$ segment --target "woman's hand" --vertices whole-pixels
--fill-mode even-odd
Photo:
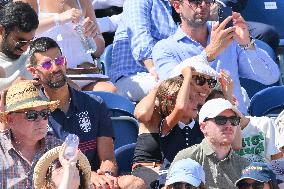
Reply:
[[[87,18],[85,18],[83,22],[84,34],[85,36],[93,38],[98,35],[98,31],[99,31],[96,23],[94,22],[96,21],[92,21],[88,16]]]
[[[81,10],[73,8],[70,9],[62,13],[61,12],[59,16],[60,22],[61,23],[63,24],[68,22],[70,21],[74,23],[78,23],[81,17],[82,17],[82,13]]]

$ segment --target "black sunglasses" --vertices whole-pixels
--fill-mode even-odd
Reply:
[[[201,5],[203,1],[204,1],[206,5],[210,5],[216,2],[214,1],[216,0],[188,0],[189,5],[190,4],[193,4],[198,7],[199,6]]]
[[[51,114],[51,110],[49,109],[45,109],[40,111],[33,110],[29,110],[25,112],[14,112],[17,113],[25,113],[25,116],[28,121],[33,121],[37,120],[40,115],[44,120],[47,120],[48,118]]]
[[[207,118],[203,121],[214,120],[214,122],[218,125],[222,126],[226,124],[228,120],[230,122],[232,126],[238,126],[240,123],[240,117],[234,116],[229,117],[223,116],[217,116],[213,118]]]
[[[210,88],[214,88],[216,86],[217,82],[217,80],[212,78],[208,79],[207,79],[203,76],[199,75],[195,75],[191,77],[195,80],[195,81],[197,85],[202,86],[207,82],[207,83],[209,87]]]
[[[174,183],[173,184],[173,189],[199,189],[199,187],[196,187],[188,183],[178,182]]]
[[[250,184],[245,182],[241,182],[238,186],[239,189],[249,189],[251,187],[254,189],[263,189],[264,187],[264,182],[255,181],[255,182]]]

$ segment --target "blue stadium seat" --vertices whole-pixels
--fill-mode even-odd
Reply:
[[[83,91],[87,94],[92,94],[101,97],[104,101],[111,112],[110,116],[118,116],[122,115],[127,116],[132,116],[133,118],[134,110],[135,106],[134,105],[130,100],[125,97],[122,96],[115,93],[100,91]]]
[[[256,81],[250,79],[244,78],[240,78],[240,82],[242,87],[245,88],[248,94],[249,98],[252,98],[253,95],[259,91],[260,91],[268,87],[275,86],[276,86],[280,83],[277,82],[273,84],[269,85],[265,85]],[[266,43],[260,40],[257,40],[256,38],[255,42],[258,47],[266,51],[271,58],[275,61],[276,61],[276,57],[275,53],[271,47]]]
[[[118,171],[119,175],[130,174],[132,169],[132,163],[134,152],[136,145],[136,143],[132,143],[121,147],[116,150],[115,151],[115,155],[118,166]]]
[[[128,116],[121,116],[117,117],[111,117],[115,137],[114,142],[114,148],[116,149],[127,144],[134,143],[136,143],[138,135],[138,123],[136,119],[132,117]]]
[[[284,9],[284,1],[282,0],[268,0],[270,1],[264,0],[248,0],[245,8],[241,13],[244,18],[248,21],[254,21],[263,23],[268,24],[274,26],[279,34],[280,39],[284,39],[284,15],[283,17]]]
[[[113,47],[111,43],[110,45],[109,45],[105,48],[104,52],[101,56],[100,59],[102,64],[103,70],[103,72],[104,74],[109,76],[109,72],[110,66],[112,63],[112,49]]]
[[[272,115],[274,116],[278,114],[283,110],[284,106],[284,100],[283,96],[284,92],[284,86],[274,86],[265,89],[257,93],[252,97],[251,102],[249,109],[249,113],[253,116],[266,116]]]

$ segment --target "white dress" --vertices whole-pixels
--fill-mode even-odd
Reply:
[[[84,62],[88,62],[93,63],[93,58],[92,60],[91,54],[86,54],[83,46],[80,40],[80,36],[78,35],[74,29],[75,26],[71,21],[65,24],[57,25],[51,28],[37,36],[38,37],[49,37],[53,39],[57,42],[61,49],[64,56],[66,56],[68,65],[66,65],[70,68],[74,68],[78,66],[77,65],[82,63]],[[40,0],[37,0],[38,6],[38,12],[39,20],[40,20],[44,18],[56,15],[57,13],[52,13],[42,12],[40,9]],[[78,0],[77,1],[79,4]]]

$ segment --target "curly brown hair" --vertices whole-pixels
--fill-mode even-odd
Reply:
[[[176,101],[177,96],[180,89],[182,85],[183,80],[183,76],[181,75],[162,81],[158,89],[157,95],[156,95],[159,102],[159,107],[161,116],[164,117],[168,116],[173,111]]]

